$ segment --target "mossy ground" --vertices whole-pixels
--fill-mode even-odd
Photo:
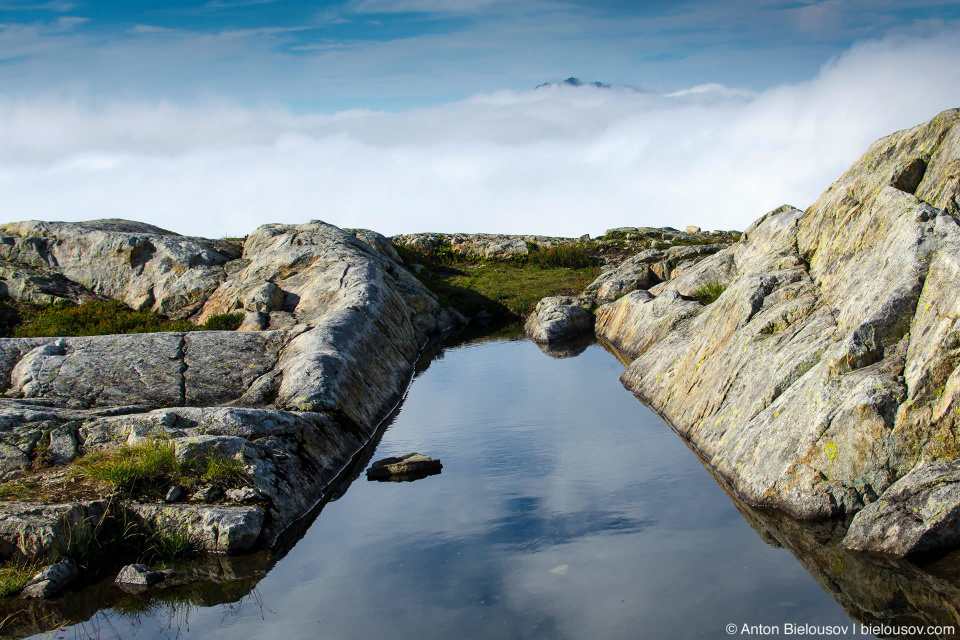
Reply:
[[[160,332],[182,332],[200,330],[236,330],[242,320],[242,313],[218,314],[210,317],[204,325],[197,325],[185,320],[172,320],[164,316],[143,310],[133,310],[120,302],[112,300],[95,300],[79,304],[60,302],[50,305],[39,305],[17,302],[0,302],[0,337],[84,336]]]

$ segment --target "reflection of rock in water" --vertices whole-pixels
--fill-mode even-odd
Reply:
[[[550,357],[559,359],[573,357],[577,356],[585,351],[587,347],[596,341],[595,336],[589,333],[584,335],[579,336],[566,340],[549,344],[541,344],[535,342],[542,352]]]
[[[772,546],[789,550],[800,563],[856,622],[867,625],[886,625],[890,627],[946,625],[955,627],[955,634],[911,636],[898,635],[880,636],[893,638],[922,637],[960,638],[960,554],[954,554],[919,565],[889,557],[846,550],[840,547],[848,525],[847,521],[817,523],[799,522],[778,511],[751,507],[734,494],[726,483],[711,470],[712,475],[728,494],[736,507],[761,538]]]
[[[279,558],[275,551],[265,551],[245,556],[232,556],[208,554],[193,560],[181,567],[181,576],[162,583],[157,587],[138,594],[127,593],[114,583],[112,577],[55,601],[31,600],[8,598],[0,600],[0,638],[18,638],[42,633],[64,626],[83,623],[87,630],[110,626],[110,619],[125,618],[136,620],[163,619],[164,626],[184,620],[192,607],[205,607],[238,602],[255,590],[256,585]],[[107,607],[113,608],[112,612],[100,612]]]
[[[625,367],[629,367],[633,360],[634,359],[621,351],[614,345],[607,340],[600,336],[596,336],[596,342],[601,345],[604,349],[610,353]]]

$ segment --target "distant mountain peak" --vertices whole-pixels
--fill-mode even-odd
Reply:
[[[610,85],[597,81],[585,83],[576,77],[572,76],[560,82],[548,82],[540,84],[535,87],[537,89],[544,87],[557,86],[561,86],[563,85],[575,87],[587,86],[591,86],[599,88],[610,88]]]

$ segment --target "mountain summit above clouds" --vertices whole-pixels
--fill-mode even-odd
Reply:
[[[539,89],[544,87],[565,86],[579,87],[584,86],[589,86],[606,89],[611,88],[611,85],[596,81],[585,83],[573,76],[559,82],[547,82],[536,86],[535,89]]]

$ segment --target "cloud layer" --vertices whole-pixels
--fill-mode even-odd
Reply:
[[[0,98],[0,220],[120,217],[142,220],[183,233],[208,236],[243,235],[262,223],[322,219],[341,226],[372,228],[387,234],[421,231],[469,231],[579,235],[622,225],[699,225],[705,228],[742,228],[764,212],[785,202],[805,207],[877,137],[925,121],[943,109],[960,106],[960,28],[933,24],[929,36],[894,36],[860,43],[824,66],[815,78],[753,94],[710,85],[664,95],[626,88],[546,87],[526,92],[496,92],[445,105],[393,113],[357,110],[328,115],[298,114],[283,108],[253,108],[216,100],[203,103],[70,101],[60,97]]]

